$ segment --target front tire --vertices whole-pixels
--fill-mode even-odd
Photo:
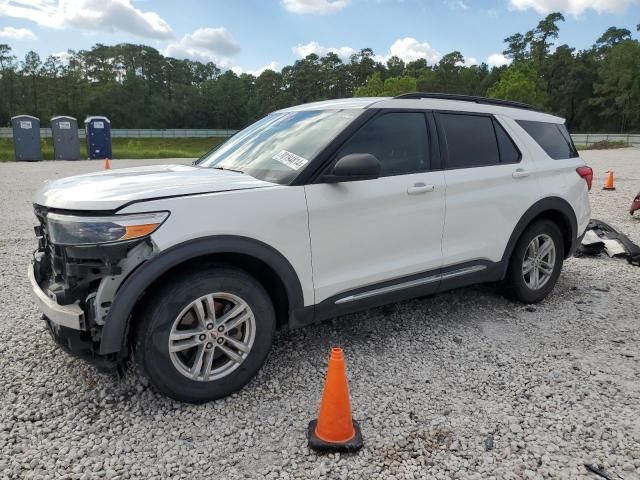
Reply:
[[[160,286],[152,295],[136,333],[135,352],[136,360],[156,389],[177,400],[192,403],[201,403],[227,396],[243,387],[258,371],[266,359],[274,336],[276,320],[270,297],[260,283],[242,270],[224,266],[214,266],[209,269],[178,275]]]
[[[564,256],[564,246],[561,232],[555,223],[550,220],[543,219],[535,222],[528,227],[521,236],[512,254],[503,284],[505,293],[511,298],[527,304],[538,303],[548,296],[553,289],[559,277],[562,267]]]

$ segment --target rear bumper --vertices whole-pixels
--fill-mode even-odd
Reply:
[[[50,298],[40,287],[36,281],[33,266],[30,264],[28,268],[28,276],[33,297],[42,313],[52,322],[59,326],[76,330],[81,330],[85,324],[85,319],[84,312],[77,303],[69,305],[60,305],[54,300]]]

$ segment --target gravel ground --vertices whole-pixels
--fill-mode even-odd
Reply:
[[[430,298],[405,302],[278,335],[268,363],[251,385],[229,398],[202,406],[179,404],[157,394],[137,372],[129,372],[124,379],[97,374],[92,367],[59,351],[50,339],[29,296],[25,271],[34,244],[30,196],[42,179],[96,170],[102,166],[89,162],[0,165],[0,202],[3,214],[0,224],[0,332],[0,477],[7,478],[364,478],[406,479],[419,478],[598,478],[583,467],[585,462],[602,466],[615,478],[640,479],[640,269],[607,257],[569,259],[553,295],[535,308],[508,302],[487,286],[470,287]],[[316,416],[329,349],[340,344],[346,351],[354,416],[362,426],[366,446],[356,455],[319,455],[307,450],[305,433],[308,421]],[[581,153],[596,172],[591,198],[594,217],[610,222],[640,244],[640,215],[630,218],[627,206],[640,188],[640,149]],[[615,169],[618,189],[613,193],[600,190],[607,169]],[[152,162],[113,161],[113,168]]]

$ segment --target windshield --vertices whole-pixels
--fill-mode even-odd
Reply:
[[[217,149],[207,154],[196,162],[197,166],[226,169],[241,172],[265,181],[282,184],[289,184],[312,159],[317,154],[363,111],[358,109],[345,110],[315,110],[272,113],[233,136]]]

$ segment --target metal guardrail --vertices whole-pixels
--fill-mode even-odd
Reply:
[[[7,128],[3,127],[1,128],[0,129],[0,138],[13,138],[13,132],[12,128]],[[41,128],[41,138],[50,138],[51,136],[51,129],[49,128]]]
[[[634,134],[608,134],[586,133],[584,134],[572,134],[571,136],[575,144],[590,146],[599,141],[620,142],[624,142],[635,147],[640,147],[640,135]]]
[[[180,138],[225,137],[230,137],[238,131],[236,130],[222,129],[112,129],[112,137],[129,138]]]
[[[222,129],[112,129],[112,138],[180,138],[229,137],[236,133],[238,130]],[[640,134],[617,134],[595,133],[583,133],[581,134],[572,134],[574,143],[588,146],[600,141],[605,140],[615,142],[623,141],[635,147],[640,147]],[[0,128],[0,138],[13,138],[13,133],[11,128]],[[41,138],[51,138],[51,128],[41,128]],[[79,129],[79,138],[85,139],[85,129]]]
[[[236,133],[238,130],[222,129],[112,129],[111,133],[113,138],[192,138],[229,137]],[[11,128],[0,128],[0,138],[13,138],[13,132]],[[51,138],[51,128],[40,128],[40,134],[41,138]],[[80,139],[85,139],[85,129],[78,129]]]

